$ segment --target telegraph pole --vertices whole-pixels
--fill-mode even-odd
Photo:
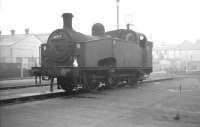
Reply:
[[[117,10],[117,31],[119,28],[119,4],[120,0],[116,0]]]

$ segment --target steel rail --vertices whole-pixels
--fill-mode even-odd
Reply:
[[[2,106],[14,104],[25,103],[29,102],[42,100],[54,98],[65,96],[71,97],[69,96],[73,95],[83,93],[89,92],[84,90],[78,90],[80,91],[75,91],[71,93],[67,93],[63,91],[61,92],[54,92],[42,93],[34,95],[30,95],[26,96],[17,97],[2,99],[0,97],[0,106]],[[169,78],[163,78],[150,80],[139,82],[140,84],[153,82],[162,81],[175,79],[171,77]]]
[[[27,88],[32,87],[39,87],[50,86],[50,82],[49,84],[36,84],[26,85],[22,85],[10,86],[0,87],[0,90],[4,90],[17,89]],[[55,83],[54,85],[56,85]]]

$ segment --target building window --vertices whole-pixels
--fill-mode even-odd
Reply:
[[[37,58],[35,57],[29,57],[28,60],[28,64],[29,68],[30,68],[37,65]]]
[[[0,57],[0,63],[5,63],[6,62],[6,58],[4,57]]]
[[[22,57],[17,57],[16,59],[16,63],[22,63]]]

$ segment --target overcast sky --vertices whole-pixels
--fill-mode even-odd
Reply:
[[[32,33],[49,33],[58,28],[62,28],[62,19],[61,17],[62,13],[67,12],[73,13],[74,16],[73,21],[73,28],[77,31],[87,34],[91,34],[91,28],[94,23],[99,22],[104,24],[106,31],[116,29],[116,0],[0,0],[0,29],[2,32],[2,34],[10,34],[10,29],[15,29],[17,34],[21,34],[24,33],[24,28],[29,28]],[[164,42],[169,43],[180,43],[185,40],[188,40],[193,42],[197,39],[200,39],[200,0],[120,0],[120,28],[125,28],[127,14],[128,16],[133,18],[132,19],[131,23],[135,25],[130,28],[132,29],[146,34],[148,38],[156,43]]]

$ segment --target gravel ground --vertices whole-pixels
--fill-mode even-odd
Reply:
[[[28,103],[19,104],[0,107],[0,126],[3,127],[50,127],[48,126],[57,127],[200,127],[200,77],[196,77],[194,78],[182,78],[160,82],[140,84],[138,86],[121,88],[110,90],[102,91],[98,93],[90,93],[64,97],[40,101],[36,101]],[[181,89],[181,95],[180,92],[180,87]]]

